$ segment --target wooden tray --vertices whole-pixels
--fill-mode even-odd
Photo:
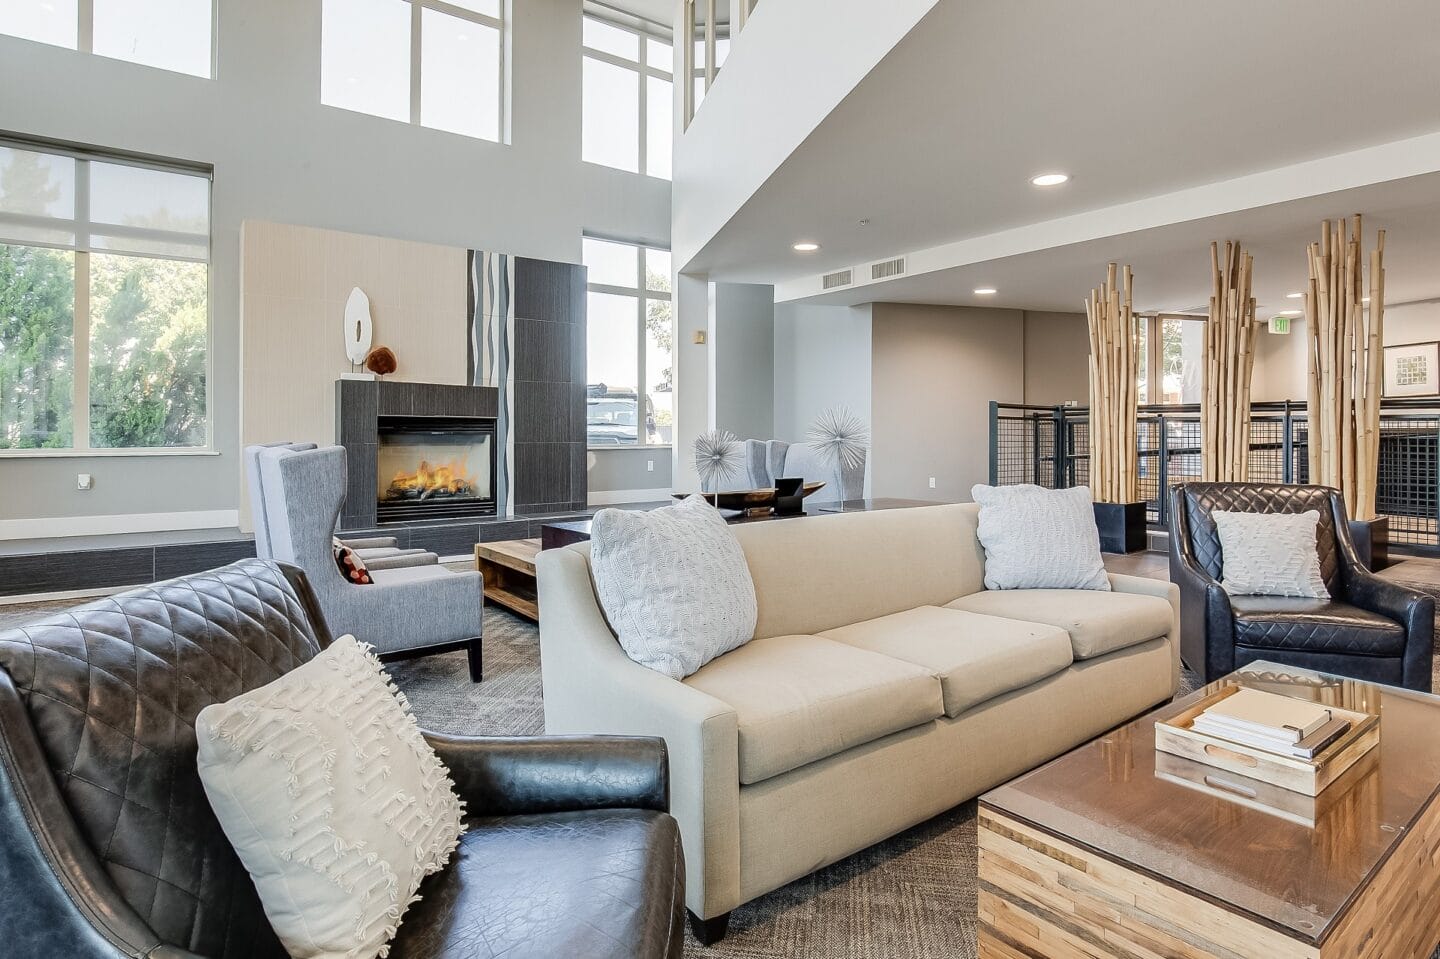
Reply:
[[[1317,796],[1311,796],[1217,768],[1213,765],[1161,752],[1155,755],[1155,777],[1200,793],[1274,816],[1310,828],[1349,793],[1355,784],[1372,773],[1378,764],[1379,752],[1371,749]]]
[[[1339,777],[1379,742],[1379,716],[1327,705],[1336,717],[1349,719],[1352,728],[1312,760],[1297,759],[1217,738],[1191,729],[1194,719],[1207,708],[1243,688],[1233,684],[1203,698],[1184,711],[1170,718],[1155,721],[1156,750],[1196,761],[1307,796],[1316,797],[1329,784]]]

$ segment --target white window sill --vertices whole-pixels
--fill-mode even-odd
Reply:
[[[653,451],[658,450],[671,450],[674,444],[654,444],[640,445],[617,445],[587,446],[587,452],[637,452],[647,450]]]
[[[40,459],[63,458],[69,459],[86,458],[134,457],[216,456],[220,455],[218,450],[207,448],[162,449],[137,449],[115,448],[85,450],[43,449],[0,449],[0,460],[9,459]]]

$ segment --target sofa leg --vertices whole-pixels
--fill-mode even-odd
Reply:
[[[701,919],[694,913],[687,910],[692,930],[697,940],[705,946],[711,946],[723,939],[726,934],[731,913],[727,912],[709,919]]]
[[[467,656],[470,679],[474,683],[480,683],[483,677],[482,650],[482,641],[479,637],[470,641],[467,646]]]

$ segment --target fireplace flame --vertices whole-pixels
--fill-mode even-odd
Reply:
[[[460,495],[470,493],[475,487],[474,478],[466,472],[462,464],[456,460],[434,465],[423,459],[414,473],[399,472],[391,479],[388,495],[394,497],[418,492],[421,499],[437,494]]]

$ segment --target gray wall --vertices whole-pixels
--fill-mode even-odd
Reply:
[[[580,163],[580,5],[572,0],[526,0],[514,4],[512,145],[503,146],[323,106],[319,102],[320,3],[289,0],[220,0],[217,79],[209,81],[0,36],[0,131],[213,164],[212,415],[215,454],[0,460],[0,519],[230,509],[238,505],[239,226],[243,219],[264,219],[577,262],[583,230],[668,246],[670,183]],[[96,487],[85,494],[74,490],[76,472],[93,473]]]
[[[988,480],[988,405],[991,400],[1018,402],[1024,398],[1024,323],[1020,311],[898,304],[873,305],[873,444],[872,457],[873,496],[969,501],[971,486]],[[936,478],[936,488],[928,488],[928,478]]]
[[[771,438],[774,427],[774,400],[775,368],[774,359],[775,317],[774,288],[768,285],[716,283],[714,294],[714,316],[712,320],[714,361],[715,419],[718,428],[729,430],[741,438]]]
[[[774,437],[791,442],[802,441],[816,417],[828,407],[844,405],[868,424],[871,420],[872,396],[872,307],[814,306],[779,304],[775,308],[774,363]]]
[[[591,496],[614,501],[614,496],[604,495],[627,491],[672,489],[672,450],[667,447],[650,447],[621,450],[590,450],[589,489]]]
[[[1084,313],[1065,313],[1025,311],[1023,315],[1024,345],[1024,403],[1040,405],[1060,405],[1073,400],[1083,405],[1088,403],[1088,324]]]

